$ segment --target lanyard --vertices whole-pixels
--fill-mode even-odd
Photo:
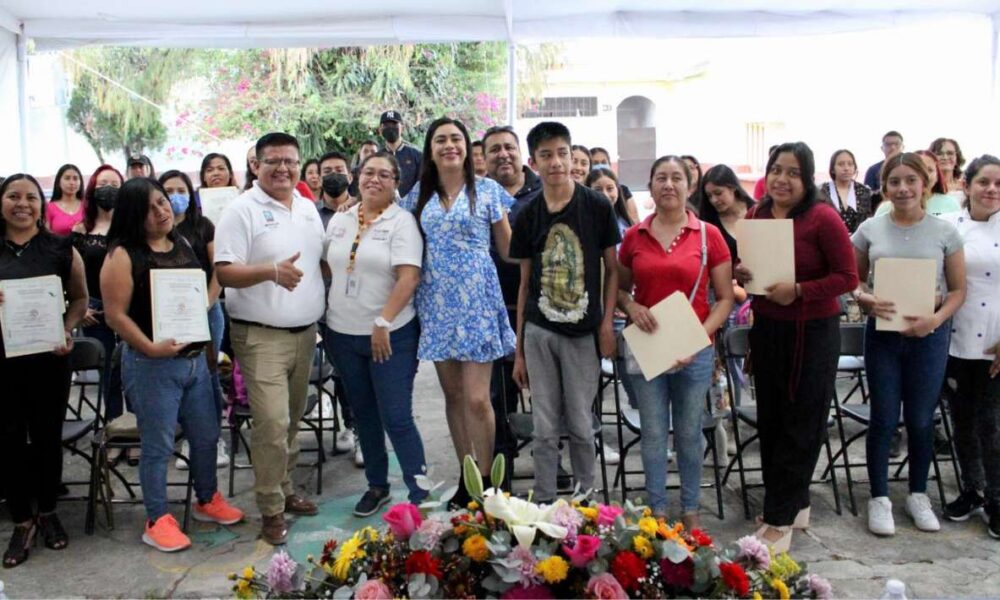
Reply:
[[[358,227],[357,232],[351,247],[347,269],[348,274],[353,272],[356,261],[356,254],[364,231],[381,216],[385,209],[380,209],[370,223],[365,222],[363,204],[359,202],[358,207]]]

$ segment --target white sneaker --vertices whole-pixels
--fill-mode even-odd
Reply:
[[[335,442],[335,447],[338,452],[349,452],[355,448],[355,435],[353,430],[345,428],[336,435]]]
[[[606,465],[618,465],[620,460],[620,456],[618,452],[614,449],[608,446],[605,446],[604,450],[605,460]]]
[[[190,448],[189,444],[187,440],[183,440],[182,445],[179,453],[185,456],[190,457]],[[175,462],[175,467],[179,470],[188,470],[188,463],[178,457]]]
[[[892,505],[888,497],[883,496],[872,498],[868,501],[868,527],[871,532],[880,536],[889,536],[894,535],[895,531],[894,522],[892,514]]]
[[[933,511],[930,500],[926,494],[920,493],[912,493],[907,496],[905,507],[906,512],[913,520],[919,530],[931,532],[935,532],[940,530],[940,523]]]
[[[223,467],[228,466],[230,458],[229,459],[227,448],[224,439],[220,437],[217,444],[217,459],[216,463],[217,467]]]
[[[358,440],[355,435],[354,446],[354,462],[355,466],[360,468],[364,467],[364,460],[361,448]]]

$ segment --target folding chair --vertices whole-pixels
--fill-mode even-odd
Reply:
[[[77,399],[79,403],[75,411],[71,405],[73,401],[72,393],[68,399],[68,409],[74,418],[69,418],[63,421],[61,442],[64,450],[85,460],[88,465],[93,463],[93,456],[77,446],[80,441],[97,430],[101,416],[102,400],[103,395],[101,390],[104,355],[104,349],[98,340],[87,337],[74,337],[73,342],[73,349],[69,356],[70,369],[74,372],[84,372],[93,373],[90,385],[96,385],[97,389],[96,399],[92,401],[85,397],[82,385]],[[58,501],[90,501],[90,479],[83,481],[62,481],[65,486],[88,486],[88,494],[61,496]],[[89,414],[84,411],[84,407],[90,408]],[[88,511],[88,523],[91,516]]]

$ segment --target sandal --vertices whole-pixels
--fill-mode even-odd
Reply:
[[[790,548],[792,537],[794,529],[790,526],[775,526],[764,523],[756,532],[755,535],[761,542],[770,547],[774,554],[786,553]]]
[[[138,466],[140,462],[140,450],[137,448],[129,448],[126,452],[126,456],[127,464],[132,467]]]
[[[38,528],[43,538],[46,547],[53,550],[61,550],[67,547],[69,539],[56,513],[40,514],[37,519]]]
[[[34,521],[28,525],[15,525],[8,547],[3,556],[3,566],[5,569],[15,567],[28,560],[30,548],[33,542],[37,532]]]
[[[107,457],[106,461],[108,468],[113,468],[117,466],[119,462],[124,458],[124,451],[120,448],[111,448],[107,453]]]
[[[793,529],[805,530],[810,528],[810,521],[811,507],[807,507],[802,509],[798,512],[792,525]],[[758,527],[764,524],[763,515],[759,515],[755,517],[755,522]]]

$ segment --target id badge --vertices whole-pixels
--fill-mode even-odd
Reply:
[[[359,279],[357,275],[353,273],[348,273],[346,280],[345,296],[349,298],[357,298],[359,293]]]

